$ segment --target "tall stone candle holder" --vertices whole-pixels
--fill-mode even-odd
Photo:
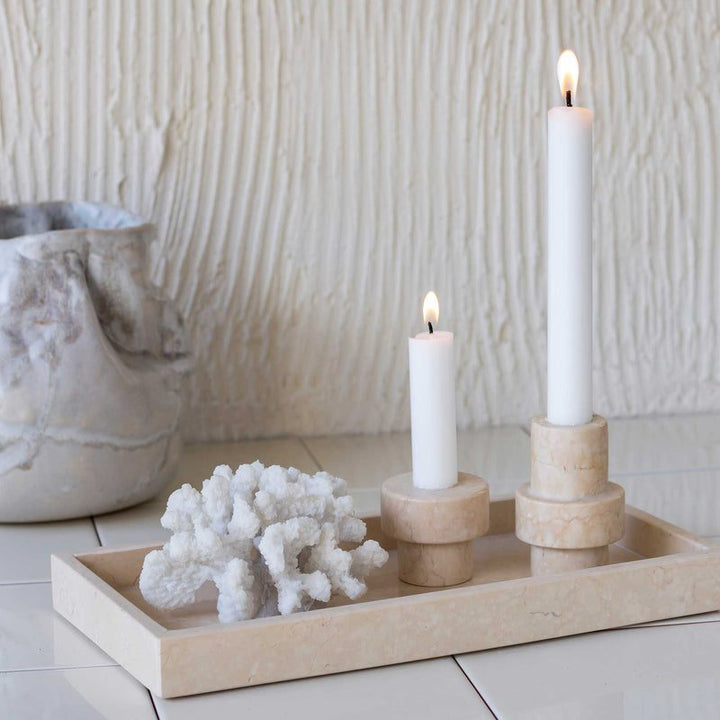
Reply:
[[[445,489],[424,489],[413,486],[412,472],[392,477],[382,485],[381,502],[381,521],[383,532],[397,540],[399,579],[413,585],[431,587],[445,587],[464,583],[473,576],[473,541],[489,530],[489,492],[487,483],[481,478],[471,474],[459,472],[457,484]]]
[[[624,491],[622,487],[608,481],[608,432],[606,419],[595,414],[588,424],[576,426],[563,426],[550,424],[545,417],[534,417],[531,423],[531,481],[520,487],[516,494],[516,534],[519,539],[531,545],[531,570],[533,575],[546,575],[603,565],[608,562],[609,545],[622,538],[624,529]]]

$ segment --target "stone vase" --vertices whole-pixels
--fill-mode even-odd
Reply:
[[[149,500],[167,485],[176,471],[181,445],[180,424],[183,407],[183,378],[190,368],[182,321],[174,307],[146,277],[146,250],[156,233],[154,226],[121,209],[96,204],[63,202],[0,207],[0,522],[49,521],[109,512]]]

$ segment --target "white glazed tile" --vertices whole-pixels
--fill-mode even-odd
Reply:
[[[371,517],[380,515],[380,488],[373,488],[367,489],[351,490],[350,493],[353,498],[355,511],[359,517]]]
[[[160,525],[159,520],[164,511],[168,495],[176,488],[186,482],[200,489],[204,479],[208,478],[217,465],[227,464],[234,468],[241,464],[259,460],[267,465],[293,466],[310,473],[316,472],[319,468],[300,441],[288,438],[230,443],[188,445],[183,452],[177,477],[155,500],[136,507],[95,518],[96,526],[103,546],[116,546],[160,543],[166,541],[170,535]]]
[[[458,436],[458,465],[460,470],[473,473],[482,477],[489,483],[491,497],[513,495],[518,486],[529,479],[530,467],[530,453],[529,436],[519,427],[490,427],[472,431],[459,431]]]
[[[411,467],[410,433],[393,433],[384,435],[336,436],[307,438],[303,440],[324,470],[346,479],[351,489],[379,488],[387,477],[409,471]],[[518,427],[502,427],[458,432],[458,465],[460,470],[481,475],[490,483],[491,494],[495,496],[512,493],[529,473],[529,441],[527,435]]]
[[[659,720],[717,717],[717,710],[720,705],[720,675],[717,671],[717,659],[720,648],[720,622],[596,633],[458,656],[458,661],[497,717],[515,720],[618,720],[630,718],[651,718]]]
[[[697,624],[720,621],[720,612],[711,612],[675,618],[666,619],[648,623],[643,623],[632,626],[633,628],[661,626],[668,625],[678,625]]]
[[[236,720],[240,718],[291,718],[295,720],[378,720],[404,718],[419,720],[443,718],[479,720],[492,717],[471,685],[451,658],[435,660],[341,674],[171,700],[155,699],[160,720],[196,720],[199,716],[217,720]]]
[[[248,441],[230,443],[216,443],[189,445],[184,449],[174,487],[178,487],[184,483],[189,483],[197,487],[201,486],[203,480],[209,477],[216,466],[222,464],[230,465],[234,470],[239,464],[250,463],[258,460],[267,465],[280,465],[286,467],[295,467],[309,473],[317,472],[319,468],[300,440],[293,438],[280,438],[276,439]]]
[[[155,720],[156,716],[148,691],[118,666],[94,668],[0,673],[0,717],[15,720]]]
[[[378,489],[388,477],[408,471],[411,466],[410,437],[408,433],[391,433],[379,435],[360,435],[317,437],[307,438],[303,440],[323,470],[346,480],[350,489]]]
[[[622,476],[615,479],[625,488],[627,503],[701,536],[720,534],[720,469],[703,471],[684,471],[642,475]]]
[[[609,462],[611,475],[659,472],[720,467],[720,415],[691,415],[667,417],[645,417],[625,419],[613,419],[609,421]]]
[[[52,605],[51,586],[48,582],[0,586],[0,672],[12,670],[37,670],[61,667],[88,667],[117,664],[93,643],[54,612]]]
[[[106,547],[116,547],[163,543],[169,539],[170,533],[160,525],[160,519],[166,509],[166,499],[149,502],[123,511],[96,517],[95,522],[102,545]]]
[[[90,519],[69,521],[31,524],[0,524],[0,584],[9,583],[40,582],[50,580],[50,555],[54,553],[73,552],[82,552],[98,547],[97,537]]]

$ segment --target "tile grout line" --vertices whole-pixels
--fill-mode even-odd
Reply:
[[[323,470],[323,466],[319,461],[308,445],[303,437],[298,437],[297,439],[316,465],[320,472]]]
[[[680,622],[663,622],[663,620],[676,620],[679,618],[668,618],[655,621],[650,621],[647,623],[640,623],[633,625],[625,625],[593,632],[614,632],[630,630],[650,630],[668,627],[683,627],[690,626],[709,625],[720,622],[720,617],[716,620],[696,620],[684,621],[684,617],[693,617],[691,616],[679,616]]]
[[[74,665],[50,667],[26,668],[15,668],[3,670],[0,670],[0,675],[22,673],[45,672],[64,672],[74,670],[76,670],[115,668],[124,669],[117,663],[101,665],[84,665],[80,666]]]
[[[160,720],[159,712],[155,703],[153,695],[151,691],[147,688],[145,688],[147,693],[148,693],[153,711],[157,720]]]
[[[481,700],[484,705],[495,720],[498,720],[498,716],[494,712],[479,690],[474,684],[467,674],[455,655],[452,655],[451,657],[466,679]]]
[[[96,522],[95,516],[91,516],[91,520],[94,532],[97,540],[100,547],[103,547],[103,543],[100,537]]]

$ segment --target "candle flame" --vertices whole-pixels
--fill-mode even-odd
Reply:
[[[439,303],[438,298],[435,292],[429,291],[424,298],[423,307],[423,321],[426,325],[428,322],[436,324],[439,319]]]
[[[572,50],[566,49],[561,54],[558,60],[557,67],[557,75],[561,91],[564,97],[569,90],[573,96],[576,93],[579,73],[579,64],[576,55]]]

